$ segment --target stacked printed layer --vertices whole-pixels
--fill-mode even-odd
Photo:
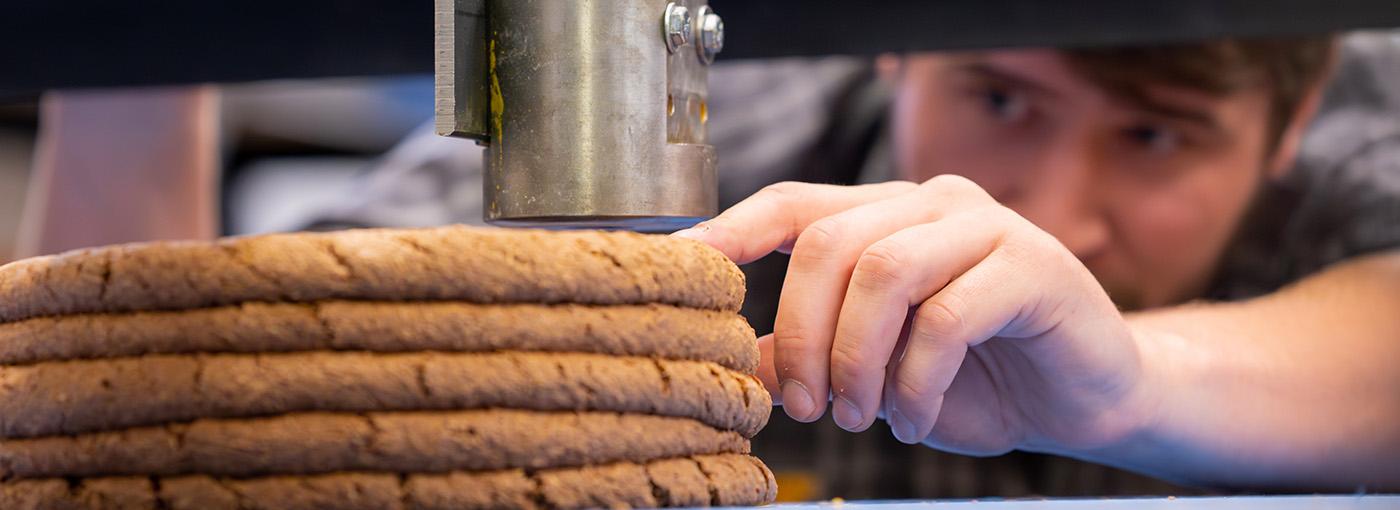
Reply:
[[[765,425],[772,402],[754,375],[759,357],[752,330],[737,312],[743,296],[743,275],[720,254],[691,241],[623,233],[558,233],[448,227],[418,230],[366,230],[327,234],[287,234],[198,243],[158,243],[101,248],[21,261],[0,268],[0,508],[575,508],[762,504],[777,496],[771,472],[749,453],[749,439]]]

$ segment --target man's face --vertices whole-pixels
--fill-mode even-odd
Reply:
[[[1085,263],[1120,306],[1131,309],[1166,305],[1197,297],[1208,283],[1216,262],[1265,177],[1269,98],[1266,90],[1253,90],[1222,97],[1182,88],[1147,87],[1148,104],[1132,104],[1113,97],[1076,73],[1052,50],[1020,50],[961,54],[910,56],[900,68],[893,120],[898,162],[903,178],[920,181],[942,173],[960,174],[978,183],[995,198],[1056,237]]]

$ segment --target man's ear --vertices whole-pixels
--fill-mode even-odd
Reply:
[[[1280,179],[1286,174],[1296,161],[1303,136],[1315,117],[1321,104],[1327,86],[1330,82],[1338,57],[1338,50],[1334,49],[1329,58],[1330,62],[1326,70],[1309,88],[1298,105],[1290,121],[1281,134],[1268,166],[1268,176],[1272,179]]]

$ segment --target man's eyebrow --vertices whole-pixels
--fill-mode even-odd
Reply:
[[[1115,99],[1123,106],[1168,119],[1192,123],[1211,130],[1221,130],[1222,124],[1216,116],[1208,112],[1193,108],[1173,104],[1134,93],[1133,97],[1119,97]],[[972,75],[980,79],[999,81],[1040,94],[1051,96],[1059,96],[1059,92],[1032,79],[983,61],[970,60],[953,65],[953,69],[958,72]]]
[[[999,81],[1040,94],[1051,96],[1059,96],[1058,92],[1032,79],[981,61],[971,61],[953,65],[955,71],[972,75],[978,78],[983,79]]]
[[[1135,97],[1122,101],[1126,106],[1146,112],[1153,115],[1175,120],[1196,124],[1208,129],[1217,130],[1221,128],[1221,123],[1216,116],[1208,112],[1193,108],[1181,106],[1153,99],[1149,97]]]

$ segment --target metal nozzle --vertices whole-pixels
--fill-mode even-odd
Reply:
[[[487,96],[475,107],[446,109],[440,100],[439,111],[467,117],[467,122],[439,122],[440,133],[482,139],[486,144],[486,220],[499,225],[578,228],[620,228],[648,231],[666,231],[686,227],[714,214],[718,207],[715,151],[706,141],[707,64],[703,50],[689,47],[698,43],[689,13],[702,11],[698,1],[620,0],[561,2],[553,0],[490,0],[486,2],[485,77]],[[470,70],[450,80],[453,92],[479,90],[462,84],[475,76]],[[484,125],[486,133],[468,133],[458,126]],[[439,66],[439,93],[444,91],[443,67]],[[679,38],[669,29],[684,26]],[[453,12],[459,24],[462,9]],[[440,54],[445,42],[439,37]]]

